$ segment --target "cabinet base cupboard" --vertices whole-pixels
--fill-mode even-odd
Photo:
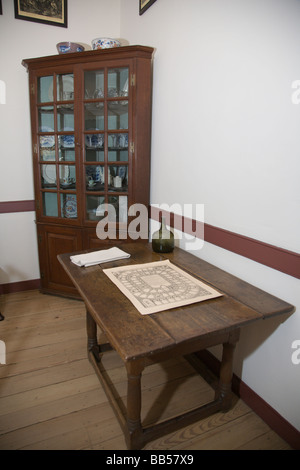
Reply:
[[[134,204],[142,204],[149,209],[152,78],[153,48],[142,46],[126,46],[117,48],[26,59],[22,63],[29,73],[29,84],[37,231],[42,292],[72,296],[76,296],[76,291],[56,259],[58,254],[89,249],[105,249],[129,237],[127,228],[130,221],[127,210]],[[101,221],[106,231],[108,226],[116,238],[97,237],[96,228]],[[149,233],[143,233],[143,238],[147,239]]]

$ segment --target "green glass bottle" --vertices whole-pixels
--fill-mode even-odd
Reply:
[[[166,224],[165,217],[162,217],[161,221],[161,225],[158,231],[154,232],[152,236],[152,248],[154,252],[161,253],[168,253],[173,251],[175,245],[174,236],[174,235],[172,231],[167,229]]]

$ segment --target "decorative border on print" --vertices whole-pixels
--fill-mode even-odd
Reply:
[[[15,18],[23,20],[41,23],[49,25],[58,26],[67,28],[67,0],[51,0],[42,2],[39,0],[14,0]]]
[[[139,0],[139,15],[141,15],[157,0]]]

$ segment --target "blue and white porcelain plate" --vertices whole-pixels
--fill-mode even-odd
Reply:
[[[42,166],[42,175],[45,181],[49,184],[55,184],[56,182],[56,166],[47,164]]]
[[[40,147],[43,148],[50,148],[55,146],[55,136],[53,135],[42,135],[44,136],[40,136]]]
[[[65,209],[65,216],[68,218],[73,218],[77,217],[77,205],[76,196],[74,195],[68,195],[66,196]]]
[[[67,148],[74,148],[75,144],[75,140],[74,135],[62,135],[61,138],[62,147]]]

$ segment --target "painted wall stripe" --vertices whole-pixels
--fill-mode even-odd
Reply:
[[[204,239],[206,241],[220,247],[277,270],[284,273],[300,279],[300,254],[268,244],[258,240],[254,239],[204,223]],[[176,229],[183,231],[192,235],[196,232],[197,224],[200,228],[201,223],[203,229],[203,223],[181,216],[161,210],[155,207],[150,207],[150,217],[158,222],[161,212],[170,222],[170,226]],[[191,227],[191,230],[186,231],[186,227]]]
[[[204,229],[204,240],[210,243],[247,258],[294,277],[300,280],[300,254],[251,238],[217,227],[204,223],[194,220],[150,206],[150,217],[155,220],[159,220],[161,214],[167,217],[170,222],[171,227],[192,235],[196,232],[198,227],[200,232]],[[22,201],[10,201],[0,202],[0,213],[7,213],[35,211],[35,200],[24,200]]]
[[[10,201],[0,202],[0,214],[3,213],[25,212],[27,212],[35,211],[35,201],[33,200],[24,200],[20,201]]]

